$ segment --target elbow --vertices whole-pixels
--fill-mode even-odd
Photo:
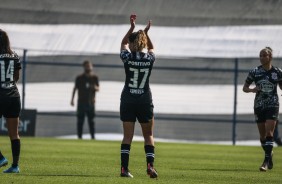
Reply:
[[[148,50],[154,49],[154,48],[153,44],[148,44]]]
[[[14,78],[15,82],[19,82],[18,81],[20,77],[19,78],[20,74],[19,70],[16,70],[14,76]]]
[[[243,86],[242,90],[244,90],[242,91],[246,93],[250,92],[250,89],[248,84],[246,82]]]

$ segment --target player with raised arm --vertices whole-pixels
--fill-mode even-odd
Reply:
[[[273,133],[278,119],[279,109],[279,100],[277,92],[277,85],[279,85],[279,88],[282,89],[282,69],[272,66],[272,50],[269,46],[260,51],[260,59],[261,65],[250,71],[243,87],[243,91],[247,93],[251,92],[256,94],[254,104],[254,112],[260,136],[261,145],[265,153],[264,161],[259,169],[261,171],[266,171],[273,168],[273,139]],[[256,87],[250,89],[250,85],[254,82]]]
[[[121,147],[121,177],[133,177],[128,168],[130,149],[134,133],[134,129],[136,120],[137,119],[141,125],[142,131],[144,138],[144,146],[147,164],[147,174],[152,178],[157,178],[158,174],[154,168],[154,158],[155,156],[154,149],[153,128],[154,124],[153,109],[152,96],[149,84],[149,80],[152,68],[155,61],[154,48],[152,43],[148,34],[151,24],[150,20],[145,29],[134,32],[133,31],[135,27],[136,15],[131,15],[130,18],[131,27],[122,40],[120,51],[120,57],[124,65],[125,72],[126,76],[125,83],[121,96],[120,109],[120,118],[123,122],[123,128],[124,132]],[[147,48],[147,53],[142,51]]]
[[[21,68],[20,60],[16,53],[11,50],[10,45],[9,38],[6,32],[0,29],[0,117],[3,116],[6,120],[9,135],[11,142],[12,154],[13,158],[13,162],[11,167],[4,171],[4,173],[19,173],[19,169],[18,164],[20,153],[20,138],[18,133],[19,119],[20,112],[21,108],[20,97],[16,84],[19,79],[19,71]],[[0,167],[6,166],[8,164],[8,160],[4,157],[0,150]]]

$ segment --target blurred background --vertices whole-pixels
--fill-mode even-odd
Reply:
[[[12,47],[20,56],[23,63],[22,76],[18,86],[23,98],[23,109],[37,109],[35,136],[42,137],[59,137],[63,136],[76,138],[76,124],[75,107],[70,106],[71,95],[74,84],[75,77],[83,72],[82,62],[88,58],[94,65],[94,70],[100,80],[100,90],[96,97],[96,127],[97,139],[110,139],[116,137],[121,138],[122,126],[119,116],[119,100],[125,77],[123,66],[119,58],[120,43],[124,35],[129,28],[129,17],[131,13],[137,14],[137,29],[143,29],[150,19],[154,23],[149,33],[154,44],[157,59],[150,79],[155,108],[155,137],[166,140],[187,141],[219,141],[231,144],[240,141],[258,140],[258,133],[253,113],[253,104],[254,94],[246,94],[242,92],[242,86],[249,71],[260,64],[259,59],[259,51],[266,46],[270,46],[274,52],[273,65],[281,67],[282,55],[282,1],[276,0],[236,0],[141,0],[85,0],[81,1],[73,0],[1,0],[0,7],[0,28],[8,32]],[[143,135],[138,124],[135,132],[136,136]],[[84,133],[88,134],[88,126],[86,121],[84,127]]]

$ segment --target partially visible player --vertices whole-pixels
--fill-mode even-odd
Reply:
[[[277,120],[275,129],[273,135],[274,141],[277,145],[278,146],[282,146],[282,141],[280,136],[279,135],[279,129],[278,124],[279,126],[279,121]]]
[[[269,46],[260,51],[260,59],[261,65],[250,71],[243,87],[243,91],[247,93],[251,92],[256,94],[254,104],[254,112],[260,136],[261,145],[265,153],[265,157],[263,162],[260,168],[259,167],[260,171],[265,171],[273,168],[273,162],[272,158],[273,154],[273,134],[278,117],[279,111],[279,100],[277,92],[277,84],[282,90],[282,69],[272,66],[272,50]],[[256,86],[254,88],[250,88],[250,85],[254,82]]]
[[[20,97],[16,84],[19,79],[19,71],[21,68],[20,60],[16,53],[11,50],[10,45],[9,38],[6,32],[0,29],[0,117],[5,117],[11,144],[13,160],[11,167],[4,171],[4,173],[18,173],[20,172],[18,164],[20,153],[20,138],[18,133],[19,119],[20,112],[21,108]],[[8,164],[8,160],[3,156],[0,151],[0,167],[6,166]]]
[[[121,146],[121,177],[133,177],[129,171],[128,167],[130,150],[131,145],[134,133],[135,122],[137,118],[141,126],[145,142],[144,149],[145,149],[147,165],[147,174],[152,178],[157,178],[158,174],[154,168],[154,158],[155,156],[154,149],[153,128],[154,124],[153,109],[152,96],[149,84],[149,80],[152,68],[155,60],[154,49],[153,45],[148,35],[151,24],[150,20],[144,31],[140,30],[136,32],[133,32],[135,25],[136,15],[131,15],[130,18],[131,27],[122,40],[120,51],[120,57],[123,62],[126,76],[125,83],[121,96],[120,111],[120,117],[123,122],[124,135]],[[147,53],[142,51],[147,48]]]

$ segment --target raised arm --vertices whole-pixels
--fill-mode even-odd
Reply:
[[[133,31],[135,27],[135,21],[137,17],[135,14],[132,14],[130,17],[130,22],[131,26],[130,28],[122,40],[121,45],[120,51],[121,50],[129,49],[128,48],[128,38],[129,36]]]
[[[144,30],[145,33],[147,37],[147,40],[148,52],[154,52],[154,47],[152,42],[148,34],[148,32],[150,28],[152,21],[150,20],[147,25],[145,29]]]

